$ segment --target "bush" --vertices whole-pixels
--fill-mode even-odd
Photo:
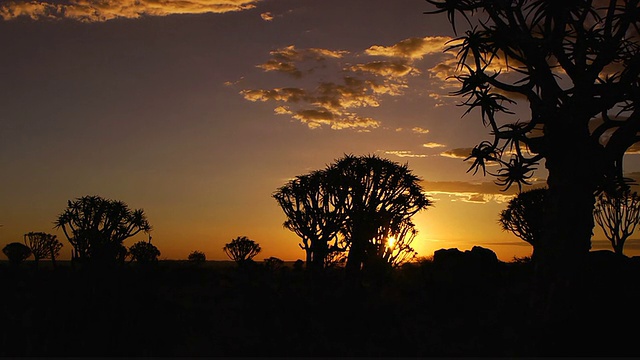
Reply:
[[[188,260],[195,263],[202,263],[206,261],[206,257],[204,252],[198,251],[197,250],[192,252],[188,255]]]
[[[6,245],[2,250],[2,251],[7,257],[10,262],[16,266],[29,257],[32,253],[29,247],[21,243],[15,242]]]

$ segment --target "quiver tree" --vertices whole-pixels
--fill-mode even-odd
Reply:
[[[254,240],[249,239],[245,236],[241,236],[234,239],[223,247],[223,250],[228,257],[240,265],[249,261],[254,257],[261,251],[261,247]]]
[[[273,195],[287,217],[283,225],[287,229],[297,234],[302,240],[302,244],[298,244],[306,252],[306,263],[308,268],[322,269],[330,253],[338,248],[338,235],[344,220],[340,199],[336,196],[334,184],[328,176],[332,175],[324,171],[315,171],[307,175],[298,176],[276,191]]]
[[[530,244],[533,248],[532,259],[536,259],[536,248],[539,246],[544,228],[544,218],[545,200],[548,195],[548,190],[544,187],[530,190],[523,191],[509,201],[507,208],[500,213],[499,221],[503,230],[508,231]]]
[[[625,242],[633,233],[640,220],[640,196],[635,192],[626,191],[615,194],[608,194],[604,192],[598,196],[594,213],[594,217],[597,223],[602,229],[606,237],[611,243],[616,254],[623,255],[623,249]]]
[[[95,263],[106,263],[123,262],[128,252],[123,244],[124,240],[141,232],[149,233],[151,228],[142,209],[131,210],[124,202],[106,199],[96,196],[85,196],[72,201],[68,201],[68,206],[58,217],[55,223],[56,228],[61,228],[66,237],[73,247],[72,259],[83,262],[88,261]]]
[[[14,242],[6,245],[2,250],[5,255],[13,266],[18,266],[22,262],[28,258],[32,253],[28,246],[18,242]]]
[[[474,161],[470,169],[485,171],[486,164],[498,164],[497,183],[507,188],[513,184],[525,185],[543,159],[548,173],[547,183],[549,191],[544,214],[544,232],[537,248],[539,267],[552,278],[560,271],[570,271],[583,261],[589,250],[594,221],[593,214],[596,192],[605,187],[615,188],[627,186],[623,177],[623,158],[626,150],[638,141],[640,126],[640,61],[638,0],[581,1],[533,0],[500,1],[478,0],[426,0],[436,8],[428,14],[446,13],[455,33],[461,21],[469,25],[466,33],[453,41],[448,49],[457,54],[458,72],[454,77],[462,83],[456,94],[466,98],[467,113],[475,109],[479,110],[483,123],[491,129],[492,139],[481,143],[474,148],[468,159]],[[512,105],[523,98],[528,104],[529,113],[512,113]]]
[[[59,241],[56,235],[54,235],[42,232],[30,232],[24,235],[24,244],[29,247],[34,257],[35,266],[37,267],[40,259],[52,258],[51,259],[55,267],[55,259],[59,254],[59,252],[63,245]]]
[[[412,174],[408,167],[374,155],[368,156],[347,155],[321,170],[297,177],[278,190],[274,196],[287,216],[284,226],[299,235],[303,241],[302,248],[307,251],[307,261],[315,263],[314,268],[322,268],[342,257],[342,252],[347,252],[347,272],[352,273],[361,269],[368,259],[381,258],[391,262],[400,261],[398,254],[411,253],[408,246],[395,248],[396,255],[384,254],[379,249],[381,244],[392,234],[401,234],[413,215],[431,205],[431,201],[427,198],[419,184],[419,178]],[[405,239],[410,242],[415,236],[415,230],[412,225],[406,234],[413,234]]]
[[[406,164],[402,165],[374,155],[368,156],[357,156],[347,155],[329,166],[326,171],[334,173],[331,178],[335,179],[336,196],[343,200],[339,202],[344,209],[344,221],[341,232],[349,246],[346,269],[350,273],[360,270],[365,263],[369,253],[376,250],[372,243],[377,238],[388,235],[389,229],[397,229],[414,215],[432,204],[425,194],[419,183],[420,179],[411,172]]]

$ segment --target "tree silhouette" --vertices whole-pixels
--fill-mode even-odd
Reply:
[[[374,239],[394,233],[414,215],[432,204],[423,192],[422,188],[419,184],[420,179],[411,172],[406,164],[402,165],[374,155],[368,156],[357,156],[347,155],[329,166],[327,171],[335,174],[330,177],[335,180],[336,196],[341,200],[336,202],[342,206],[345,220],[340,231],[349,245],[346,269],[350,274],[362,269],[368,255],[376,251],[372,243]]]
[[[8,259],[12,265],[17,266],[23,261],[27,259],[32,253],[28,246],[18,242],[14,242],[6,245],[2,250],[2,251]]]
[[[123,202],[106,199],[98,196],[85,196],[72,201],[68,201],[68,206],[58,217],[55,223],[56,228],[61,228],[73,247],[72,260],[87,261],[94,263],[112,263],[116,261],[123,262],[128,250],[123,245],[124,240],[141,232],[149,233],[151,228],[142,209],[132,210]]]
[[[608,194],[604,192],[598,196],[594,213],[595,222],[600,226],[611,243],[616,254],[623,255],[623,249],[625,242],[633,233],[640,220],[640,196],[635,192],[626,191],[618,194]]]
[[[144,241],[140,241],[135,243],[129,248],[129,252],[131,256],[132,260],[142,264],[145,264],[157,262],[158,258],[161,254],[157,247],[149,242]]]
[[[188,255],[188,260],[195,263],[202,263],[206,261],[206,256],[204,252],[199,251],[195,250]]]
[[[56,235],[54,235],[42,232],[30,232],[24,235],[24,244],[29,247],[34,257],[35,266],[37,267],[40,259],[51,258],[54,266],[55,266],[55,259],[59,254],[59,252],[63,245],[59,241]]]
[[[338,244],[337,236],[342,226],[344,220],[341,211],[342,209],[334,192],[334,183],[330,181],[329,174],[325,171],[315,171],[307,175],[298,176],[276,191],[273,195],[287,217],[283,227],[296,233],[302,240],[300,246],[306,253],[306,262],[307,266],[317,270],[325,267],[325,261],[331,250],[336,248]],[[333,241],[333,245],[329,245]]]
[[[242,264],[250,260],[254,257],[261,251],[261,247],[257,243],[250,239],[245,236],[241,236],[234,239],[223,247],[223,250],[228,257],[233,260],[238,264]]]
[[[548,195],[548,188],[539,188],[521,192],[515,197],[510,200],[506,209],[501,212],[499,220],[503,230],[511,232],[518,237],[532,245],[533,249],[532,258],[536,258],[536,248],[539,246],[544,228],[544,220],[545,200]]]
[[[264,260],[264,264],[267,269],[273,271],[281,269],[284,265],[284,261],[276,257],[270,257],[265,259]]]
[[[314,262],[314,268],[323,268],[341,258],[343,251],[347,253],[346,269],[351,273],[360,270],[366,261],[377,256],[391,262],[400,261],[399,254],[406,254],[414,252],[404,241],[410,238],[401,238],[402,245],[394,249],[395,255],[381,251],[388,236],[402,233],[401,229],[409,224],[409,220],[413,215],[431,204],[419,184],[419,178],[412,174],[408,167],[374,155],[368,156],[345,155],[324,169],[297,177],[278,190],[274,196],[287,216],[284,226],[299,235],[303,240],[301,247],[307,251],[307,263]],[[415,233],[412,224],[411,231],[403,234]]]
[[[497,183],[507,188],[513,184],[527,184],[542,159],[548,172],[549,200],[545,209],[544,224],[545,229],[537,249],[541,266],[551,276],[561,268],[569,270],[584,260],[590,248],[590,241],[594,224],[593,214],[596,192],[605,188],[625,188],[628,182],[623,177],[623,158],[626,150],[639,140],[640,110],[636,104],[640,98],[640,61],[638,1],[538,0],[501,1],[483,0],[426,0],[436,8],[426,14],[446,13],[455,33],[459,14],[468,23],[468,30],[451,44],[449,50],[457,52],[460,88],[455,94],[466,98],[467,113],[479,109],[483,123],[491,129],[493,140],[480,142],[467,159],[474,161],[469,170],[485,169],[488,163],[498,164]],[[530,115],[514,114],[509,107],[522,97],[528,103]]]

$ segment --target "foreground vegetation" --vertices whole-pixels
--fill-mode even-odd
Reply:
[[[626,326],[637,323],[640,317],[633,307],[640,299],[640,263],[634,258],[619,257],[610,252],[594,252],[590,258],[590,272],[585,273],[580,299],[562,319],[549,321],[532,315],[532,267],[528,261],[500,262],[444,261],[426,260],[396,269],[364,272],[357,280],[346,276],[343,269],[337,268],[318,274],[287,264],[270,267],[251,262],[239,266],[231,262],[162,261],[144,267],[136,263],[106,271],[71,268],[69,263],[59,262],[58,267],[0,264],[0,278],[4,286],[0,302],[0,320],[2,325],[1,356],[529,356],[552,355],[638,355],[634,332]]]

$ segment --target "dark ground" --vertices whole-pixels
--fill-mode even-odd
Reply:
[[[368,356],[419,357],[440,356],[639,356],[638,340],[640,319],[640,273],[635,261],[629,260],[620,265],[594,263],[588,275],[589,285],[580,295],[581,302],[568,307],[573,313],[556,322],[541,321],[531,307],[531,265],[527,263],[500,263],[495,266],[441,265],[427,261],[385,273],[365,274],[359,281],[347,281],[341,269],[317,276],[288,267],[272,270],[257,266],[240,269],[233,266],[198,266],[189,262],[161,261],[152,269],[132,264],[103,273],[80,271],[62,263],[55,271],[47,264],[36,270],[27,262],[17,269],[0,263],[2,291],[0,298],[0,356],[208,356]]]

